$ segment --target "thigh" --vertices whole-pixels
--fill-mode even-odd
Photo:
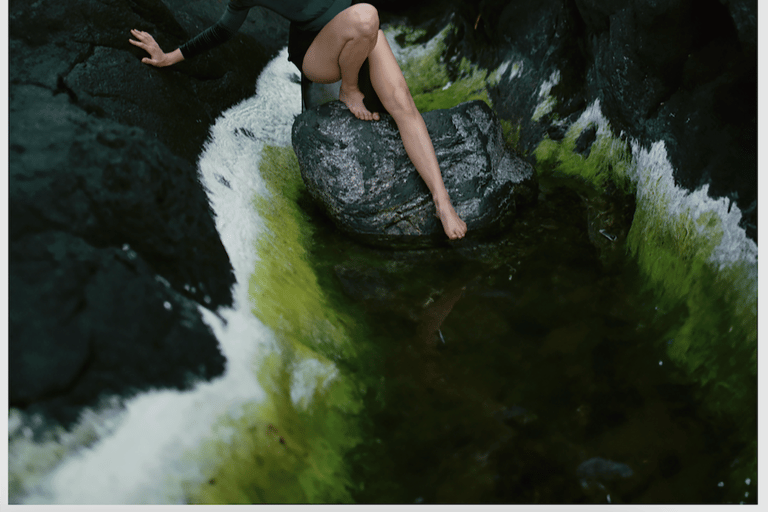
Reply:
[[[320,31],[305,54],[302,67],[304,74],[312,81],[322,83],[332,83],[341,80],[341,73],[339,63],[339,57],[345,45],[355,35],[354,18],[357,6],[353,5],[337,15],[327,24]]]

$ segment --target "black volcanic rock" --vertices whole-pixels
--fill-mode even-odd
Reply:
[[[106,395],[129,396],[146,388],[187,386],[196,379],[219,375],[225,367],[216,339],[202,320],[198,308],[231,305],[232,268],[214,225],[208,201],[198,179],[196,163],[211,124],[223,110],[253,94],[257,75],[284,42],[288,23],[272,23],[272,30],[253,38],[265,22],[249,23],[230,44],[171,68],[156,69],[140,62],[145,52],[128,43],[132,27],[149,31],[168,52],[217,19],[225,7],[216,3],[190,17],[187,2],[171,8],[159,0],[85,0],[69,4],[45,0],[33,3],[11,0],[9,7],[9,201],[9,308],[10,404],[66,422],[76,419],[80,407],[94,405]]]
[[[293,144],[308,191],[340,229],[367,243],[395,247],[420,247],[442,243],[446,239],[429,190],[406,154],[397,126],[391,116],[385,115],[378,122],[359,121],[339,102],[331,102],[303,113],[294,121],[292,137]],[[534,202],[537,190],[532,167],[505,148],[500,123],[486,103],[478,100],[447,109],[427,112],[423,116],[432,140],[445,184],[455,209],[468,226],[468,239],[502,232],[515,216],[518,206]]]
[[[94,247],[82,239],[60,231],[47,231],[22,237],[11,244],[10,263],[13,269],[9,285],[11,295],[9,365],[9,400],[11,405],[43,413],[65,423],[77,419],[78,405],[95,405],[95,401],[112,393],[122,395],[151,387],[185,387],[200,378],[210,378],[223,372],[225,361],[199,314],[196,303],[175,291],[164,279],[153,272],[138,254],[130,248]]]
[[[140,129],[89,116],[71,105],[63,95],[51,97],[49,92],[35,86],[17,86],[14,91],[10,117],[13,128],[10,133],[10,235],[12,241],[32,233],[59,230],[81,237],[98,246],[121,246],[128,244],[145,257],[155,269],[179,289],[196,288],[189,296],[205,304],[227,304],[230,300],[229,283],[213,275],[206,275],[205,269],[220,266],[225,255],[207,208],[206,198],[197,181],[195,167],[175,155]]]
[[[519,150],[530,155],[545,135],[572,122],[588,105],[599,99],[601,110],[617,134],[622,133],[647,147],[663,139],[674,170],[676,182],[691,191],[707,184],[711,197],[729,197],[743,212],[742,226],[753,240],[757,238],[757,0],[656,0],[652,2],[591,0],[487,0],[481,3],[460,2],[455,31],[448,36],[446,62],[460,62],[463,57],[493,70],[503,62],[518,64],[514,80],[508,70],[497,85],[489,89],[497,116],[520,126]],[[559,80],[550,91],[557,103],[549,114],[533,120],[542,84],[558,71]]]
[[[47,89],[29,84],[13,87],[11,106],[9,204],[10,271],[9,332],[10,404],[56,415],[59,420],[74,420],[78,407],[95,403],[105,392],[122,394],[157,386],[186,386],[193,378],[220,374],[225,366],[216,341],[194,305],[214,306],[231,302],[231,272],[192,164],[180,158],[140,129],[93,117],[70,103],[65,95],[52,95]]]

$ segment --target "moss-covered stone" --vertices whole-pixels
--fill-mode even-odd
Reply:
[[[632,162],[631,150],[628,144],[613,135],[609,124],[605,121],[597,129],[596,137],[586,157],[576,150],[577,140],[583,131],[593,127],[596,123],[584,120],[570,126],[562,140],[556,141],[546,137],[540,142],[533,153],[536,158],[538,173],[555,174],[581,178],[598,189],[603,189],[610,181],[626,192],[632,192],[632,187],[627,174]]]
[[[445,37],[456,28],[449,25],[431,40],[424,44],[411,46],[405,49],[395,46],[394,50],[417,107],[422,113],[432,110],[451,108],[461,103],[478,99],[492,105],[487,89],[487,84],[498,82],[498,73],[494,75],[464,59],[460,61],[456,72],[451,73],[448,66],[443,60],[446,50]],[[391,42],[400,39],[401,34],[411,34],[408,28],[397,26],[388,28],[386,32]],[[405,41],[415,40],[406,36]]]

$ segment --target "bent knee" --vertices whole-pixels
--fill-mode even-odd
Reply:
[[[350,7],[350,14],[355,27],[364,35],[373,37],[378,35],[380,22],[378,12],[374,6],[369,4],[362,3],[360,4],[356,4]]]

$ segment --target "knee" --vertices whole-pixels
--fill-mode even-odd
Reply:
[[[354,25],[361,34],[368,37],[377,37],[380,23],[377,9],[373,5],[361,3],[363,4],[354,4],[350,9]]]
[[[403,80],[390,90],[387,98],[381,98],[388,112],[395,118],[409,116],[420,115],[406,83]]]

